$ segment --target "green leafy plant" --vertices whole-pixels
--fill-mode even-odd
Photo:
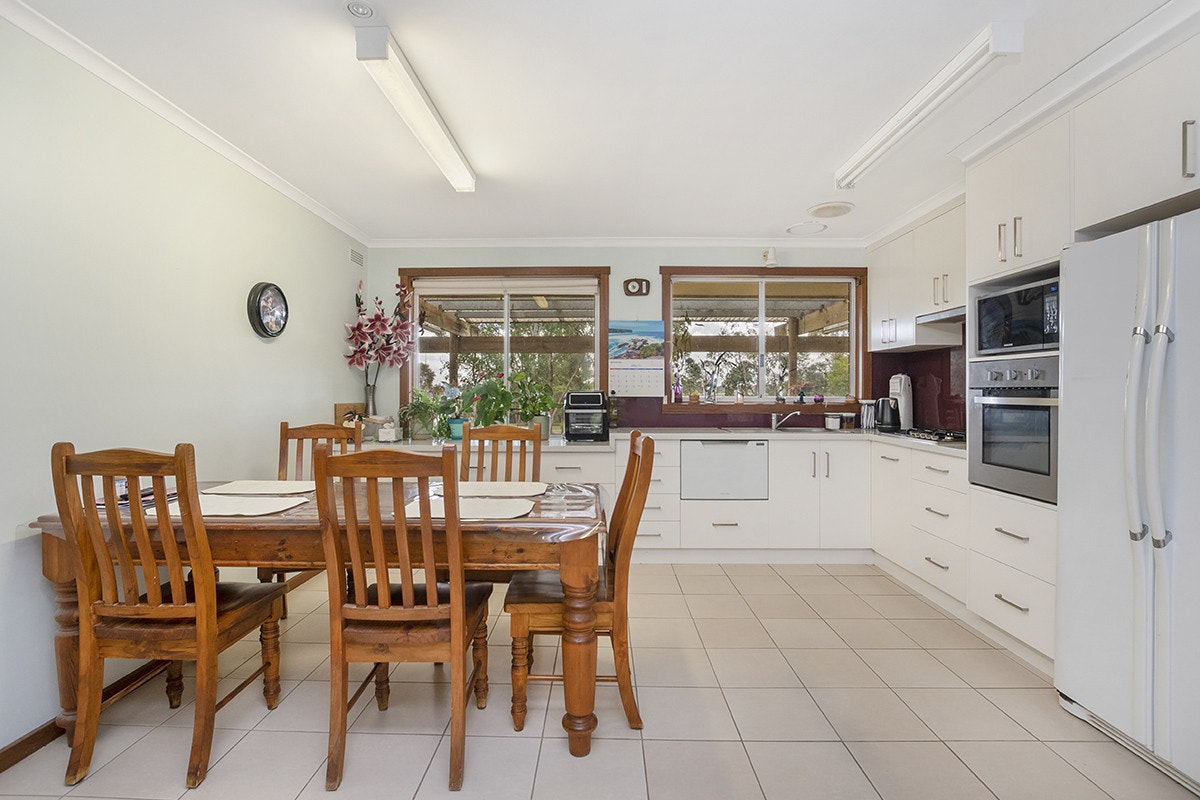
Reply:
[[[471,399],[470,403],[474,410],[474,425],[482,427],[498,422],[504,422],[513,404],[513,394],[505,384],[502,373],[497,373],[495,377],[486,379],[463,394]]]
[[[551,388],[548,384],[535,380],[523,370],[512,375],[510,386],[515,404],[514,407],[520,420],[527,423],[537,416],[548,415],[557,405]]]
[[[398,414],[399,421],[404,424],[416,424],[428,430],[431,435],[438,438],[448,438],[451,433],[449,419],[464,417],[470,410],[464,407],[464,396],[458,387],[447,386],[433,388],[428,392],[418,389],[414,390],[410,402],[401,407]]]

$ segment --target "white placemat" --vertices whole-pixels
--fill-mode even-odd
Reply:
[[[291,480],[239,480],[202,490],[202,494],[237,495],[288,495],[301,494],[315,491],[315,481]]]
[[[306,498],[298,497],[229,495],[200,495],[201,514],[206,517],[263,516],[279,513],[310,501]],[[173,502],[168,505],[170,516],[180,517],[179,502]],[[156,510],[152,507],[147,510],[147,516],[154,516]]]
[[[548,484],[540,481],[463,481],[458,483],[458,490],[460,498],[473,497],[530,497],[542,495],[546,492]]]
[[[517,498],[459,498],[459,512],[460,520],[511,519],[527,515],[532,509],[534,504],[532,500]],[[444,518],[445,512],[442,497],[432,497],[430,503],[432,516],[436,518]],[[405,510],[410,519],[420,516],[419,500],[414,499],[406,505]]]

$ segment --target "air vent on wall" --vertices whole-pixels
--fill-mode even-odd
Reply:
[[[349,254],[350,262],[360,267],[365,266],[365,255],[351,248]]]

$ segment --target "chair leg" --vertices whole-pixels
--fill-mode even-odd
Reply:
[[[277,707],[280,697],[280,633],[278,619],[270,618],[260,628],[261,661],[265,666],[263,681],[263,693],[268,709],[273,709]]]
[[[477,708],[482,709],[486,708],[489,690],[488,681],[488,661],[487,626],[485,617],[478,626],[475,632],[473,642],[473,663],[475,676],[474,687]]]
[[[511,714],[515,731],[523,730],[527,709],[527,683],[529,671],[529,657],[531,637],[529,631],[529,618],[522,614],[511,614],[510,621],[512,644],[512,697]]]
[[[181,704],[183,688],[182,669],[183,663],[177,660],[169,662],[166,672],[166,692],[168,699],[170,709],[178,708]]]
[[[192,745],[188,768],[186,784],[188,788],[196,788],[206,777],[213,736],[217,697],[217,659],[214,645],[205,657],[196,659],[196,693]]]
[[[342,778],[345,750],[347,722],[348,684],[347,665],[340,653],[334,652],[331,662],[330,703],[330,715],[326,790],[331,791],[338,789]]]
[[[458,791],[462,787],[465,768],[465,739],[466,701],[470,688],[467,684],[466,653],[455,646],[456,651],[451,658],[451,699],[452,703],[450,729],[449,790]]]
[[[610,636],[614,655],[617,681],[620,695],[629,726],[633,729],[642,729],[643,725],[637,705],[632,680],[627,624],[615,623]]]
[[[390,684],[388,670],[388,664],[384,663],[376,663],[375,668],[375,694],[378,710],[383,711],[388,709],[390,698]]]
[[[79,683],[77,689],[77,713],[71,750],[65,780],[65,785],[75,785],[87,775],[94,748],[101,706],[103,686],[104,659],[95,654],[80,653]]]

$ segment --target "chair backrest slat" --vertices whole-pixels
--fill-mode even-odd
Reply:
[[[615,570],[615,592],[623,599],[627,595],[629,567],[636,536],[644,508],[652,475],[654,458],[654,439],[635,430],[631,434],[630,455],[609,528],[608,552],[609,566]],[[624,602],[619,602],[617,607],[624,607]]]
[[[493,481],[505,480],[540,481],[541,437],[541,425],[537,423],[531,428],[509,425],[493,425],[475,429],[468,423],[463,423],[462,462],[459,474],[460,480]],[[500,459],[502,453],[504,457],[502,467]]]
[[[324,443],[329,446],[330,452],[343,453],[347,452],[352,448],[355,453],[362,449],[363,425],[357,421],[353,427],[321,423],[292,427],[285,421],[280,423],[280,442],[278,472],[277,476],[280,481],[289,479],[288,466],[289,460],[293,460],[292,479],[299,480],[313,479],[312,453],[317,443]],[[294,457],[289,459],[292,443],[295,445]],[[305,468],[306,456],[310,466],[306,475]]]

